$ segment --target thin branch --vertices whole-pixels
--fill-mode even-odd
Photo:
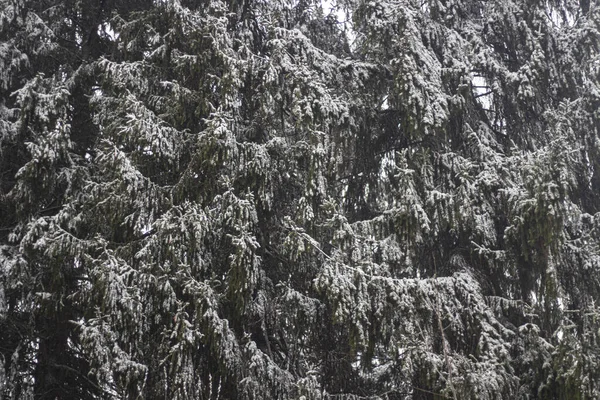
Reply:
[[[436,282],[434,280],[433,287],[435,288],[436,296],[436,305],[435,309],[436,317],[442,341],[442,345],[443,353],[448,371],[448,377],[447,382],[453,396],[453,400],[457,400],[456,391],[453,384],[453,367],[449,355],[448,344],[446,339],[442,322],[441,318],[440,303],[440,297]]]
[[[494,91],[492,90],[489,91],[484,93],[482,93],[472,96],[475,98],[477,98],[490,95],[494,93]]]
[[[99,386],[94,382],[92,381],[83,374],[80,371],[66,365],[58,364],[50,364],[51,367],[67,370],[79,376],[89,383],[90,385],[99,391],[103,393],[107,393],[107,391],[106,391]]]

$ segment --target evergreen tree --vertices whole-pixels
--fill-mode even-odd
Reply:
[[[0,0],[0,393],[3,398],[323,399],[328,398],[417,399],[600,398],[600,114],[600,9],[594,1],[472,0],[341,0],[327,4],[314,0],[168,0]]]

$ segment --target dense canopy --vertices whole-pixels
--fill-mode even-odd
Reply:
[[[0,0],[0,399],[600,399],[600,4],[593,0]]]

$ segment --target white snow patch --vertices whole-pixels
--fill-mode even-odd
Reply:
[[[99,25],[98,26],[98,34],[101,36],[105,35],[112,41],[117,41],[119,37],[119,33],[116,32],[113,28],[109,22],[106,22]]]

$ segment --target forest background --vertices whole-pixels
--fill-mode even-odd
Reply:
[[[599,399],[600,395],[600,7],[596,0],[342,0],[325,3],[315,0],[0,0],[0,397],[6,399]]]

